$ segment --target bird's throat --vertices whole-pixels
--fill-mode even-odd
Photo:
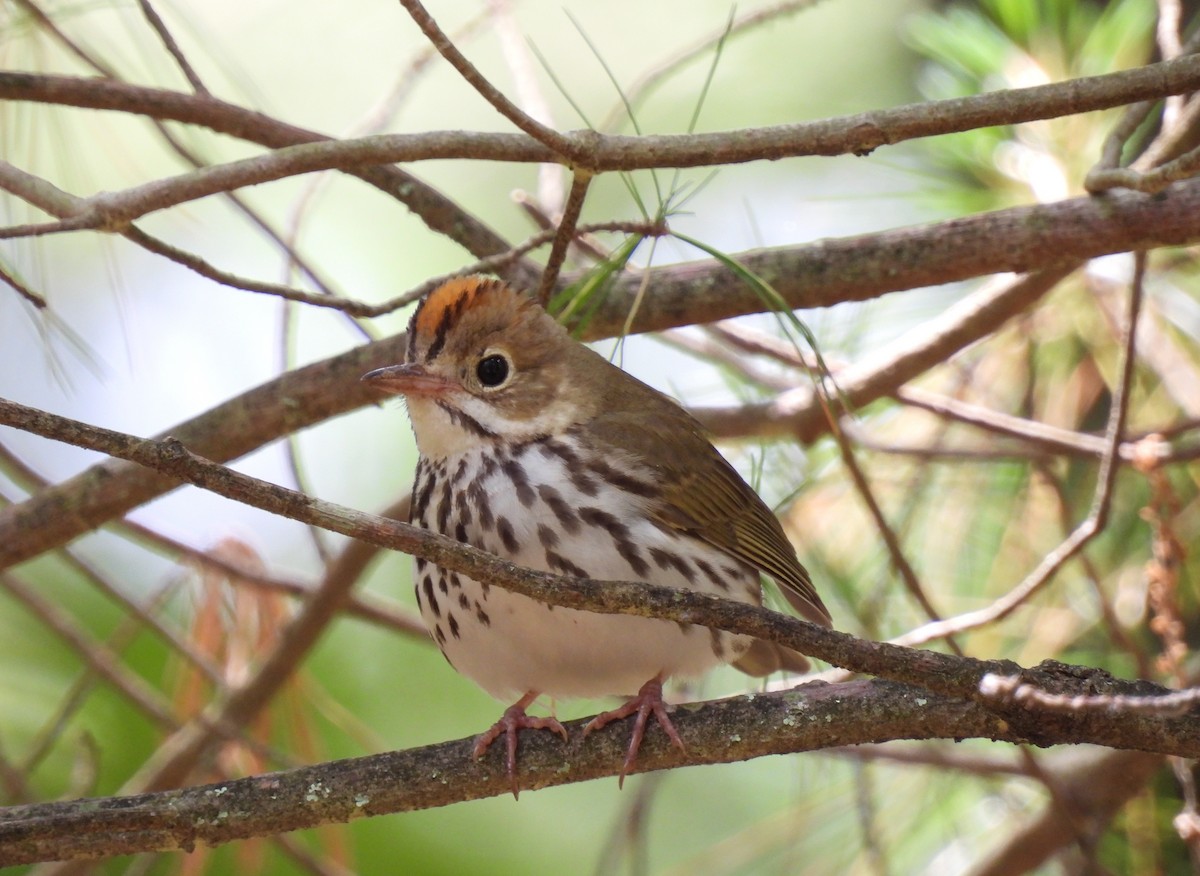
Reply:
[[[461,418],[432,399],[414,396],[407,399],[407,406],[418,449],[422,456],[435,460],[459,455],[478,445],[487,438],[465,424]]]

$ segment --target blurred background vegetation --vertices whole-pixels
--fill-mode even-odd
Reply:
[[[608,780],[396,816],[205,851],[106,862],[100,873],[887,873],[1026,872],[989,864],[1088,773],[1085,753],[949,742],[826,752],[634,777],[622,793]],[[340,539],[192,489],[181,489],[0,579],[0,790],[8,803],[114,793],[135,775],[171,726],[194,716],[220,685],[243,681],[292,612],[292,598],[201,565],[187,551],[211,553],[274,578],[313,584]],[[46,296],[50,309],[37,313],[15,294],[0,294],[0,396],[128,433],[154,435],[284,371],[403,327],[406,312],[364,322],[220,286],[115,238],[82,233],[0,242],[0,266]],[[764,15],[726,40],[699,114],[698,131],[780,124],[1120,70],[1158,58],[1157,17],[1174,3],[1074,0],[827,0],[819,3],[739,4],[734,16]],[[725,252],[814,241],[1078,195],[1119,110],[909,142],[865,157],[806,158],[683,172],[674,182],[691,196],[670,225]],[[859,411],[851,434],[862,465],[930,600],[945,617],[977,609],[1008,592],[1086,516],[1096,482],[1096,456],[1056,452],[890,400]],[[396,3],[176,0],[154,4],[209,89],[223,98],[332,136],[445,129],[505,130],[509,128],[428,46]],[[1180,686],[1193,683],[1196,597],[1200,464],[1185,461],[1148,472],[1122,470],[1107,531],[1018,612],[957,639],[969,655],[1030,663],[1051,657]],[[449,668],[422,635],[348,616],[338,620],[239,744],[221,749],[194,782],[468,736],[493,722],[501,707]],[[632,131],[606,67],[622,88],[726,28],[731,5],[711,0],[434,4],[431,11],[496,85],[516,98],[524,61],[559,129],[616,120],[615,130]],[[1114,255],[1076,272],[1035,309],[921,378],[920,391],[1077,433],[1102,434],[1112,399],[1132,258]],[[842,630],[874,638],[895,638],[928,620],[901,584],[830,438],[806,447],[748,438],[722,448],[779,511]],[[357,180],[334,174],[286,180],[238,193],[340,292],[377,302],[465,264],[463,251]],[[0,157],[75,193],[115,190],[187,169],[144,119],[18,102],[0,105]],[[0,3],[0,67],[92,76],[82,51],[131,81],[180,90],[187,85],[134,2]],[[383,510],[407,491],[416,455],[401,407],[388,406],[333,419],[238,462],[239,469],[365,510]],[[1194,248],[1152,254],[1128,430],[1194,444],[1200,417],[1200,288]],[[1172,822],[1194,790],[1188,765],[1152,770],[1108,820],[1075,826],[1046,872],[1184,873],[1193,866]],[[765,398],[806,376],[775,361],[687,353],[703,335],[695,329],[668,339],[632,337],[618,350],[622,366],[691,405],[712,406]],[[240,275],[304,284],[293,260],[227,199],[211,198],[145,218],[145,228]],[[940,313],[980,281],[908,292],[801,314],[831,362],[855,361]],[[443,161],[422,163],[414,172],[514,242],[536,230],[512,193],[550,205],[564,178],[532,166]],[[99,455],[0,428],[0,497],[12,503],[95,462]],[[685,131],[715,58],[712,44],[668,74],[635,105],[642,132]],[[357,591],[403,620],[412,609],[407,557],[392,555],[373,562]],[[610,174],[591,188],[582,221],[640,218],[629,186]],[[169,129],[206,164],[256,153],[244,143],[185,125]],[[669,238],[634,252],[636,265],[698,259],[695,250]],[[722,670],[680,695],[700,699],[746,690],[746,678]],[[21,200],[0,194],[5,225],[45,219]],[[118,659],[125,692],[97,670],[105,648]],[[560,703],[559,715],[578,718],[608,706],[602,702]],[[630,184],[654,210],[655,180],[637,172]],[[738,319],[743,331],[778,333],[772,318]],[[162,624],[156,632],[132,613],[131,603]]]

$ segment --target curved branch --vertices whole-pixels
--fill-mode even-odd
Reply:
[[[517,127],[536,141],[557,152],[566,160],[572,157],[575,144],[568,138],[529,115],[498,90],[460,51],[418,0],[400,0],[401,4],[431,44],[489,104]]]
[[[62,442],[99,451],[155,471],[157,476],[170,481],[188,483],[253,507],[433,562],[437,565],[550,604],[586,610],[661,618],[713,627],[772,641],[846,669],[915,684],[953,696],[976,697],[980,680],[987,674],[1012,675],[1015,667],[1009,662],[971,660],[884,643],[863,641],[852,636],[755,606],[696,592],[638,582],[595,581],[528,569],[432,531],[331,503],[246,475],[193,454],[178,439],[144,439],[77,421],[0,399],[0,423]]]
[[[176,441],[146,441],[0,400],[0,422],[133,461],[247,504],[430,560],[438,565],[552,604],[587,610],[657,617],[768,639],[850,669],[901,682],[855,682],[830,686],[819,684],[767,696],[755,695],[687,709],[676,719],[689,748],[688,763],[730,762],[754,756],[889,739],[976,736],[1042,745],[1083,742],[1191,757],[1200,754],[1200,723],[1164,689],[1149,682],[1114,680],[1105,673],[1050,662],[1026,671],[1007,661],[982,661],[863,640],[764,609],[703,594],[631,582],[599,582],[528,570],[430,531],[334,505],[248,476],[192,455]],[[478,763],[468,759],[469,740],[417,751],[387,754],[182,791],[96,801],[14,807],[0,815],[0,863],[16,863],[56,856],[88,856],[188,846],[198,840],[213,843],[367,815],[438,805],[502,793],[509,787],[499,752]],[[619,728],[600,735],[595,743],[565,751],[545,733],[528,737],[521,765],[526,787],[535,788],[615,773],[625,741]],[[999,698],[984,680],[996,674],[1046,693],[1054,708],[1041,708],[1039,697]],[[655,733],[644,747],[641,770],[679,765],[678,755]],[[1057,703],[1093,701],[1099,693],[1113,708],[1059,708]],[[1118,707],[1125,700],[1153,705],[1152,697],[1171,702],[1172,709]]]
[[[1154,196],[1124,192],[1002,211],[913,228],[794,247],[755,251],[737,258],[777,288],[791,308],[811,308],[994,272],[1025,269],[1114,252],[1200,242],[1200,180],[1192,180]],[[394,336],[282,375],[169,430],[198,454],[220,461],[232,460],[276,439],[364,405],[372,400],[358,379],[366,371],[402,360],[404,338]],[[0,509],[0,569],[24,561],[95,528],[176,486],[171,480],[111,459],[16,505]],[[637,333],[761,311],[763,302],[722,264],[709,260],[651,269],[650,294],[640,308],[631,330]],[[866,361],[839,374],[842,387],[859,406],[893,391],[899,383],[993,331],[1011,312],[994,304],[957,324],[921,334],[924,344],[909,341],[891,349],[897,359]],[[588,341],[605,337],[621,329],[643,276],[622,274],[582,334]],[[801,413],[801,400],[781,398],[778,404],[748,410],[773,432],[793,431],[813,438],[817,417]],[[1023,306],[1036,299],[1043,277],[1031,279]],[[1016,298],[1004,297],[1010,308]]]
[[[953,99],[920,103],[803,123],[703,134],[628,136],[581,131],[561,134],[570,145],[562,147],[575,163],[592,171],[710,166],[800,156],[866,154],[884,145],[992,126],[1010,125],[1110,108],[1200,90],[1200,56],[1190,55],[1130,70],[1042,85]],[[194,124],[276,148],[325,138],[214,98],[93,79],[0,71],[0,99],[33,101],[121,111]],[[382,135],[327,144],[330,148],[306,159],[308,170],[333,169],[350,165],[444,158],[464,158],[530,163],[567,162],[566,158],[525,134],[490,134],[448,131],[405,135]]]
[[[96,109],[106,109],[195,124],[272,149],[329,140],[323,135],[202,94],[190,94],[147,88],[98,77],[45,76],[0,70],[0,97]],[[479,259],[509,250],[509,242],[455,203],[416,177],[396,167],[378,166],[347,171],[408,206],[430,229],[458,243]],[[520,262],[507,266],[505,274],[510,280],[527,285],[535,283],[541,272],[535,266]]]
[[[505,794],[511,789],[500,750],[477,761],[470,757],[473,740],[463,739],[436,745],[333,762],[203,786],[131,796],[26,805],[0,810],[0,865],[192,848],[198,841],[210,845],[376,815],[423,809]],[[999,714],[962,699],[932,693],[920,687],[875,680],[831,685],[815,681],[783,692],[742,696],[677,708],[673,720],[688,750],[682,756],[661,733],[646,734],[635,771],[646,772],[689,765],[737,762],[751,758],[898,739],[977,738],[1040,744],[1085,743],[1194,756],[1200,751],[1195,719],[1186,717],[1134,719],[1114,713],[1075,715],[1070,720],[1042,722],[1040,713],[1018,709]],[[565,746],[552,734],[524,734],[519,775],[523,789],[538,789],[617,775],[627,741],[624,721],[582,740],[583,719],[566,724],[572,741]],[[1100,682],[1116,688],[1155,688],[1142,682],[1114,682],[1097,672],[1050,665],[1027,671],[1051,687],[1078,692]]]
[[[191,848],[199,841],[210,845],[367,816],[422,809],[509,793],[510,785],[498,750],[478,761],[471,759],[472,740],[466,739],[404,751],[391,752],[198,787],[124,797],[19,806],[0,811],[0,865]],[[718,763],[853,743],[940,736],[947,732],[959,737],[1004,737],[1003,721],[976,705],[932,695],[910,687],[878,682],[853,682],[836,686],[814,683],[788,692],[741,697],[677,709],[673,719],[689,751],[685,758],[658,733],[646,734],[636,771],[648,771],[690,764]],[[550,734],[523,734],[520,784],[531,790],[617,774],[626,740],[623,725],[593,734],[581,745],[583,721],[567,723],[573,742],[566,745]]]
[[[1021,273],[1076,264],[1101,255],[1193,243],[1200,238],[1200,179],[1175,184],[1156,196],[1124,191],[1064,200],[1051,204],[1011,208],[944,221],[875,233],[735,254],[735,259],[771,284],[793,309],[819,308],[849,301],[865,301],[893,292],[1008,272]],[[652,294],[642,305],[629,331],[637,333],[708,322],[762,310],[761,300],[728,269],[710,259],[652,270]],[[636,298],[640,276],[622,277],[591,317],[585,339],[602,339],[622,325]]]
[[[176,439],[144,439],[91,425],[0,399],[0,423],[70,444],[95,450],[147,467],[174,481],[189,483],[247,505],[420,558],[447,569],[553,605],[584,610],[659,618],[711,627],[774,642],[852,671],[919,685],[936,692],[995,703],[994,695],[979,692],[984,675],[1012,676],[1018,667],[1008,661],[983,661],[865,640],[763,608],[707,594],[638,582],[596,581],[524,568],[449,537],[415,526],[331,503],[249,476],[193,454]]]
[[[172,429],[172,433],[200,452],[226,461],[238,458],[278,438],[371,402],[372,397],[359,382],[364,371],[401,361],[406,343],[402,335],[369,344],[289,372],[246,392]],[[9,536],[0,536],[0,567],[7,567],[61,545],[116,518],[153,497],[178,487],[176,480],[119,460],[107,460],[64,482],[37,492],[37,497],[0,509],[0,531],[8,530]]]

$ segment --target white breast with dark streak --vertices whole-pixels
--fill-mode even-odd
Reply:
[[[451,458],[419,461],[413,496],[413,523],[466,542],[529,568],[605,580],[644,580],[660,585],[699,590],[757,603],[761,597],[758,571],[689,536],[667,531],[644,517],[640,510],[657,490],[643,471],[630,476],[588,453],[569,435],[527,443],[508,454],[497,455],[491,446],[474,448]],[[639,617],[600,614],[549,606],[417,560],[414,567],[414,582],[422,618],[450,664],[498,699],[509,700],[532,690],[559,698],[633,694],[652,677],[693,677],[742,654],[751,640],[704,628]]]

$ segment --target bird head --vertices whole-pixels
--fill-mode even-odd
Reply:
[[[362,380],[385,392],[405,396],[419,449],[426,457],[439,458],[459,453],[475,445],[496,441],[520,443],[563,431],[587,416],[589,407],[582,377],[595,360],[577,355],[583,348],[531,298],[496,279],[473,276],[450,280],[433,291],[416,309],[409,323],[406,362],[367,373]]]

